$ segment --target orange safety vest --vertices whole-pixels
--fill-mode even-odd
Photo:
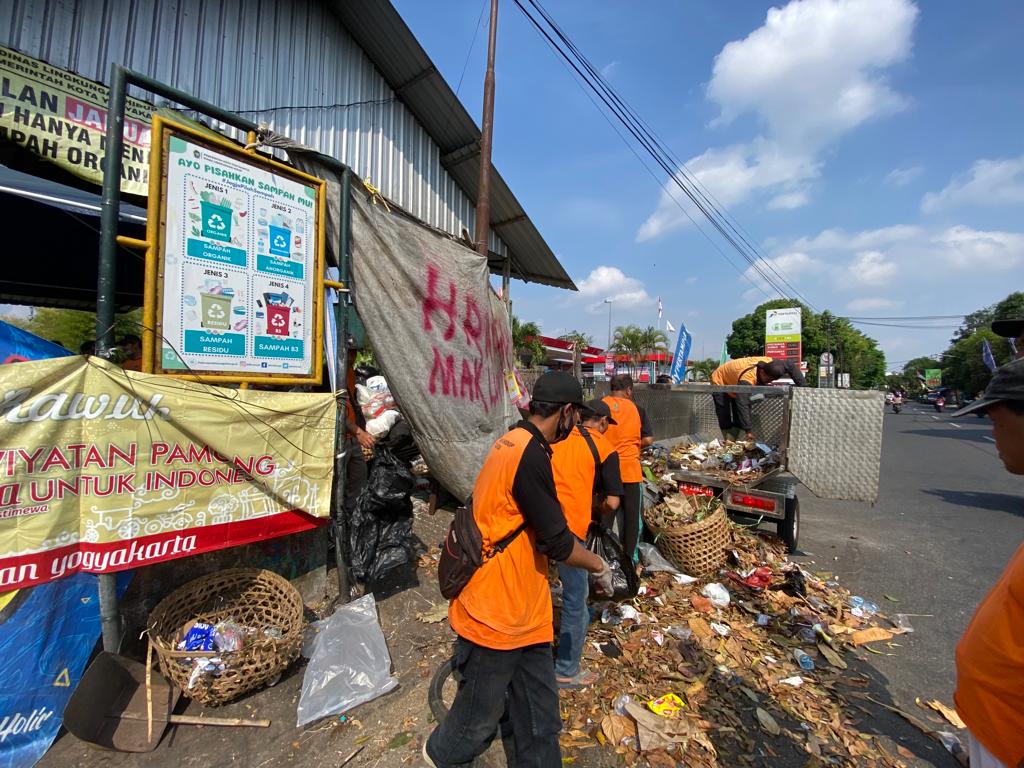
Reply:
[[[1024,544],[1015,553],[1000,579],[978,607],[956,650],[957,684],[954,698],[957,711],[971,732],[992,755],[1007,766],[1024,765],[1024,622]]]
[[[597,469],[593,453],[579,429],[575,429],[566,439],[553,445],[552,467],[558,496],[569,530],[579,539],[585,539],[592,517],[594,483]],[[615,450],[602,434],[594,430],[587,430],[597,450],[599,463],[603,462]]]
[[[537,551],[534,531],[528,526],[504,551],[485,561],[449,607],[449,620],[454,631],[460,636],[480,646],[497,650],[509,650],[553,641],[552,608],[547,574],[548,558]],[[513,485],[522,456],[533,435],[524,428],[514,428],[493,445],[476,480],[473,492],[473,507],[475,519],[481,532],[485,551],[524,524],[524,518],[512,494]]]
[[[628,398],[609,396],[602,399],[610,407],[612,418],[618,423],[609,426],[604,436],[619,454],[621,479],[625,483],[639,483],[644,479],[640,461],[641,439],[641,423],[639,411],[634,403]]]
[[[773,358],[769,357],[749,357],[728,361],[717,368],[711,375],[711,383],[717,385],[729,385],[733,386],[743,383],[757,386],[757,364],[761,362],[772,362]],[[735,397],[735,393],[729,393],[729,397]]]

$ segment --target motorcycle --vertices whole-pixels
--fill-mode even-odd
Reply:
[[[894,398],[891,404],[893,414],[899,414],[902,409],[902,398]]]
[[[941,413],[943,412],[945,405],[945,400],[943,397],[939,397],[934,401],[934,405],[936,412]]]

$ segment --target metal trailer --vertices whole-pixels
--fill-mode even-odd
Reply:
[[[880,392],[811,389],[786,386],[716,386],[701,384],[663,385],[639,385],[634,386],[634,402],[646,411],[659,445],[668,448],[680,442],[705,442],[721,436],[712,397],[714,393],[742,393],[751,396],[753,430],[759,441],[775,447],[782,458],[780,464],[752,483],[744,485],[698,471],[668,468],[669,473],[682,492],[715,496],[723,501],[729,513],[744,520],[773,521],[790,551],[797,549],[800,529],[800,506],[796,487],[802,483],[819,497],[873,502],[877,499],[884,397]],[[607,383],[602,383],[597,396],[607,395]]]

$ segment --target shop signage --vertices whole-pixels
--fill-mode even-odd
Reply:
[[[5,139],[83,179],[102,185],[106,138],[106,115],[109,89],[104,85],[0,45],[0,139]],[[152,105],[128,96],[125,110],[123,163],[121,188],[123,192],[143,196],[148,195],[148,184]]]
[[[925,369],[924,374],[926,387],[931,388],[936,388],[941,386],[942,382],[942,369]]]
[[[322,280],[323,222],[323,181],[258,155],[157,118],[154,126],[160,152],[153,170],[162,177],[159,199],[150,201],[150,218],[161,223],[158,240],[157,371],[170,373],[195,372],[242,380],[268,377],[320,379],[322,316],[318,308]]]
[[[765,355],[774,359],[798,361],[802,358],[802,327],[801,310],[798,306],[791,308],[770,309],[766,311]]]
[[[335,406],[332,394],[301,394],[230,390],[166,377],[126,372],[98,358],[72,357],[0,366],[0,592],[46,582],[79,572],[112,572],[311,529],[328,517],[333,461]]]

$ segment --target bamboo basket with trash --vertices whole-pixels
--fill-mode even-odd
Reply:
[[[174,591],[159,603],[150,616],[149,634],[161,673],[186,696],[206,706],[221,705],[272,682],[298,657],[302,644],[304,624],[302,599],[297,590],[284,578],[267,570],[237,568],[220,571],[192,581]]]
[[[673,565],[684,573],[694,576],[712,575],[726,560],[730,539],[729,522],[723,504],[716,499],[679,494],[672,494],[661,503],[644,509],[644,523],[654,535],[656,547]]]

